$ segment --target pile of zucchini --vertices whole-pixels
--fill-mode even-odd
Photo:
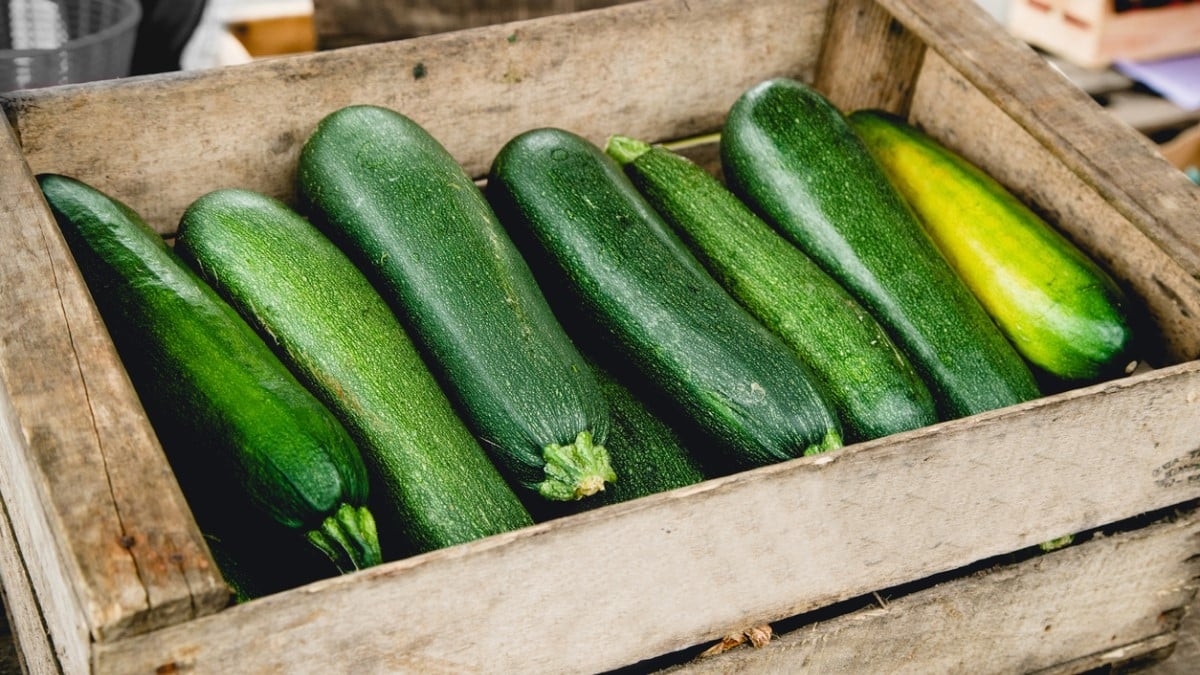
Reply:
[[[482,191],[434,138],[405,115],[376,106],[352,105],[324,117],[301,150],[294,206],[252,191],[225,188],[203,195],[186,208],[173,249],[121,202],[69,177],[47,174],[38,180],[190,502],[241,599],[279,589],[252,577],[258,547],[296,545],[325,554],[311,578],[470,541],[564,514],[696,483],[708,477],[806,455],[1036,398],[1046,381],[1073,387],[1127,370],[1132,336],[1121,290],[1100,268],[991,178],[905,122],[876,110],[843,115],[815,90],[794,80],[774,79],[750,88],[731,109],[719,141],[724,184],[676,152],[619,135],[602,148],[562,128],[522,132],[499,150]]]

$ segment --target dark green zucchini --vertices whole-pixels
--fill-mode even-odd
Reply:
[[[238,489],[273,521],[306,537],[344,570],[377,564],[381,556],[373,517],[367,507],[368,481],[366,467],[350,436],[328,410],[300,384],[254,331],[205,283],[195,275],[132,209],[83,183],[64,176],[44,174],[37,178],[149,416],[183,482],[212,494]],[[190,471],[202,471],[215,466],[206,485],[197,485]]]
[[[359,445],[376,481],[372,488],[381,525],[386,524],[384,547],[400,555],[429,551],[532,524],[530,516],[455,411],[389,307],[345,254],[300,215],[278,200],[247,190],[223,189],[205,194],[190,205],[181,219],[175,250],[272,345],[294,374],[334,412]]]
[[[866,440],[935,423],[938,419],[931,394],[909,362],[870,314],[810,259],[760,219],[712,175],[679,154],[625,137],[610,137],[606,151],[621,163],[637,188],[692,249],[723,287],[764,325],[782,338],[808,364],[839,414],[847,441]]]
[[[430,364],[498,465],[510,479],[552,500],[578,499],[599,491],[614,478],[603,444],[608,430],[608,412],[598,383],[552,313],[530,271],[477,188],[453,157],[418,124],[397,112],[374,106],[348,106],[325,117],[302,148],[298,172],[300,193],[315,222],[326,229],[374,283],[429,358]]]
[[[538,260],[544,288],[554,289],[564,316],[585,316],[567,329],[574,335],[594,334],[592,340],[614,342],[628,364],[684,410],[693,424],[706,431],[715,449],[727,450],[734,466],[756,466],[841,446],[841,428],[831,407],[814,384],[811,372],[788,347],[746,313],[705,271],[636,190],[613,160],[587,140],[561,129],[544,128],[525,132],[508,142],[493,161],[486,192],[503,223],[510,229],[530,260]]]
[[[960,417],[1036,398],[1041,393],[1029,368],[922,230],[917,220],[840,112],[817,91],[798,81],[782,78],[763,82],[744,93],[731,109],[722,131],[720,147],[724,174],[733,191],[844,286],[886,329],[926,381],[944,418]]]

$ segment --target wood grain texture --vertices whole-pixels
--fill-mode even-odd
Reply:
[[[1122,661],[1162,647],[1162,637],[1171,641],[1183,610],[1195,594],[1200,562],[1194,555],[1200,542],[1200,521],[1193,512],[1182,520],[1093,540],[1013,565],[1000,566],[896,598],[880,597],[882,605],[790,630],[762,648],[742,647],[713,658],[704,658],[664,671],[670,673],[854,672],[923,673],[939,672],[1026,673],[1055,668],[1057,672],[1081,672]]]
[[[339,653],[339,666],[355,671],[498,672],[596,672],[711,640],[739,628],[774,621],[844,599],[960,567],[976,561],[1200,496],[1200,363],[1189,363],[847,448],[821,457],[800,459],[459,546],[276,595],[153,634],[96,646],[98,672],[146,672],[162,667],[218,673],[238,663],[250,670],[286,671]]]
[[[997,27],[995,21],[974,2],[946,2],[942,0],[877,0],[878,4],[945,59],[949,65],[1051,153],[1116,210],[1174,257],[1192,277],[1200,276],[1200,191],[1154,151],[1148,140],[1112,116],[1104,114],[1094,100],[1064,78],[1053,73],[1038,54]]]
[[[1072,151],[1058,146],[1047,147],[1038,137],[1039,130],[1028,130],[994,104],[987,92],[977,88],[942,57],[934,53],[927,58],[912,104],[911,121],[985,170],[1043,216],[1119,279],[1141,308],[1138,327],[1151,360],[1186,361],[1200,356],[1200,286],[1171,254],[1154,243],[1144,231],[1106,201],[1096,185],[1085,180],[1060,158]],[[1161,185],[1185,177],[1163,161],[1156,172]],[[1139,155],[1148,157],[1152,154],[1138,144]],[[1200,221],[1200,204],[1192,219]]]
[[[20,553],[17,547],[7,509],[0,499],[0,672],[9,675],[24,673],[31,675],[54,675],[62,671],[47,632]]]
[[[825,36],[814,85],[841,109],[879,108],[900,114],[905,113],[925,50],[924,44],[897,22],[873,0],[834,0],[831,5],[830,23]]]
[[[393,40],[577,11],[584,11],[624,3],[632,0],[405,0],[398,1],[377,0],[313,0],[313,20],[319,48],[328,49]]]
[[[213,71],[155,76],[27,93],[1,101],[14,121],[26,159],[35,172],[56,171],[84,180],[128,203],[163,232],[173,230],[186,204],[212,188],[236,186],[291,200],[297,152],[322,116],[350,103],[372,103],[396,109],[426,127],[475,176],[483,175],[501,146],[518,133],[538,126],[561,125],[600,144],[613,132],[656,141],[715,131],[737,96],[760,79],[776,74],[811,79],[825,17],[825,1],[764,0],[760,2],[650,0],[588,12],[299,57],[281,58]]]
[[[0,463],[5,466],[0,486],[37,594],[46,597],[45,615],[65,667],[78,665],[90,640],[113,639],[213,611],[223,606],[228,595],[79,275],[36,184],[22,162],[10,130],[0,129],[0,190],[6,197],[0,205],[0,248],[6,252],[0,261],[0,285],[4,290],[6,320],[0,324],[0,426]]]

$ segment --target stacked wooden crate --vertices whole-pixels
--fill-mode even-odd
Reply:
[[[1008,21],[1010,30],[1020,38],[1085,67],[1102,68],[1117,59],[1152,60],[1194,53],[1200,50],[1200,3],[1195,0],[1013,0],[1009,6]]]
[[[968,0],[648,0],[601,9],[207,71],[29,92],[3,98],[9,126],[0,136],[0,379],[0,577],[25,659],[34,672],[594,672],[624,667],[728,670],[735,667],[882,670],[1078,671],[1170,651],[1200,570],[1200,445],[1200,195],[1142,136],[1113,118]],[[296,153],[321,116],[350,103],[375,103],[406,112],[442,141],[472,175],[481,176],[504,141],[543,124],[565,127],[598,142],[615,132],[661,142],[709,136],[744,89],[778,74],[811,82],[844,109],[878,105],[902,114],[977,163],[1038,209],[1112,273],[1136,302],[1143,368],[1132,376],[586,513],[362,571],[234,606],[32,176],[47,170],[77,176],[129,203],[167,236],[190,201],[215,187],[237,185],[291,200]],[[769,644],[690,661],[716,641],[767,623],[777,635]],[[1045,554],[1037,544],[1076,532],[1077,544]]]

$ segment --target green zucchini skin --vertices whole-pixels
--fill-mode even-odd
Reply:
[[[344,248],[392,306],[477,435],[509,479],[550,499],[571,500],[593,494],[615,479],[603,446],[608,430],[608,412],[599,385],[548,306],[529,269],[496,218],[479,189],[449,153],[417,123],[399,113],[377,106],[349,106],[324,117],[302,148],[298,171],[299,190],[315,221]]]
[[[606,397],[611,415],[611,426],[607,443],[613,468],[620,478],[603,492],[591,499],[572,502],[548,502],[544,500],[542,505],[530,505],[536,519],[543,520],[648,496],[701,482],[707,478],[706,470],[687,446],[684,438],[656,409],[652,409],[641,392],[636,393],[614,374],[593,359],[589,359]]]
[[[275,523],[306,536],[344,571],[376,564],[381,556],[373,517],[366,505],[369,484],[365,465],[350,436],[328,410],[299,383],[262,340],[207,284],[197,277],[132,209],[82,182],[61,175],[43,174],[37,178],[149,416],[177,465],[193,468],[215,463],[224,469],[211,484],[197,487],[214,492],[236,489]],[[187,472],[179,471],[181,483],[189,480]]]
[[[708,434],[717,448],[728,451],[733,466],[757,466],[841,446],[841,429],[833,410],[814,384],[811,373],[789,348],[742,310],[707,273],[638,193],[614,161],[589,141],[563,129],[545,128],[524,132],[508,142],[494,159],[486,191],[502,221],[525,247],[527,258],[543,261],[543,287],[560,289],[564,317],[575,307],[587,318],[571,327],[573,336],[597,331],[618,348],[625,361],[685,411],[688,419]]]
[[[223,189],[206,194],[192,203],[182,216],[175,250],[273,346],[285,364],[340,420],[358,444],[376,480],[372,490],[382,508],[374,510],[399,540],[390,547],[407,555],[433,550],[533,524],[530,516],[455,411],[401,324],[361,271],[333,243],[290,207],[271,197],[247,190]]]
[[[733,191],[847,289],[886,329],[926,382],[944,419],[965,416],[1033,399],[1040,395],[1033,373],[921,229],[920,224],[839,111],[817,91],[798,81],[782,78],[764,81],[745,92],[732,107],[722,131],[720,150],[724,173]]]
[[[1130,350],[1133,336],[1122,291],[1108,275],[1074,245],[982,170],[899,118],[877,110],[860,110],[848,115],[848,121],[916,213],[927,233],[1019,352],[1035,366],[1063,381],[1080,383],[1120,374],[1130,365]]]
[[[687,159],[664,148],[619,136],[610,138],[606,151],[620,162],[638,190],[688,244],[723,287],[766,327],[780,336],[808,364],[839,414],[847,441],[867,440],[936,423],[937,415],[932,396],[918,374],[882,328],[860,304],[804,254],[764,222],[710,174]]]

